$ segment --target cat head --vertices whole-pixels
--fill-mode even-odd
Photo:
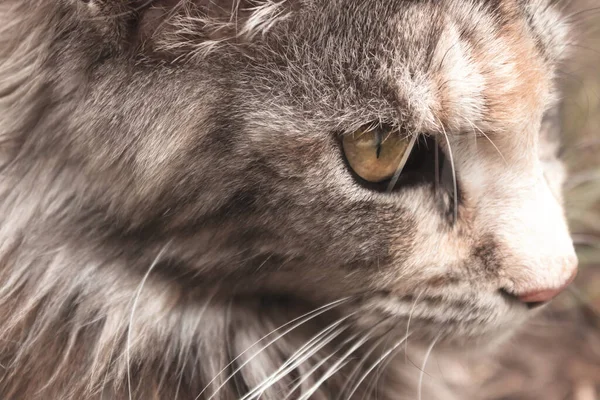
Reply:
[[[511,330],[529,315],[531,306],[548,300],[574,277],[577,261],[564,216],[561,193],[564,171],[557,155],[555,68],[565,50],[566,26],[550,0],[355,1],[342,0],[182,0],[128,1],[96,0],[22,1],[12,4],[40,27],[28,34],[36,51],[9,44],[1,50],[5,68],[13,68],[12,82],[1,84],[5,94],[2,135],[17,144],[5,152],[5,170],[26,171],[34,182],[61,189],[61,211],[47,214],[45,230],[58,243],[74,243],[93,254],[127,259],[131,269],[157,261],[162,273],[185,276],[187,291],[219,286],[230,293],[283,294],[316,304],[350,297],[358,325],[382,320],[403,326],[409,318],[418,335],[445,339],[490,336]],[[57,199],[35,192],[40,209],[51,210]],[[31,25],[5,24],[12,29],[30,29]],[[25,98],[29,108],[16,107]]]

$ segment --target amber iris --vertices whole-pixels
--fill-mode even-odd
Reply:
[[[377,183],[385,181],[391,178],[396,173],[401,170],[406,160],[411,147],[411,137],[402,135],[397,131],[380,127],[372,128],[363,129],[343,137],[343,150],[348,163],[354,172],[361,178],[369,182]]]

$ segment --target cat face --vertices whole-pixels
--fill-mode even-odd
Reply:
[[[316,303],[351,297],[358,325],[384,320],[403,331],[409,318],[416,335],[446,339],[494,336],[512,329],[530,313],[527,303],[543,301],[573,278],[577,262],[563,213],[560,190],[564,174],[556,155],[553,70],[563,51],[566,27],[547,0],[359,1],[318,0],[244,3],[169,0],[145,2],[67,1],[39,7],[60,9],[44,42],[49,54],[38,79],[47,81],[36,102],[48,101],[24,143],[21,159],[47,166],[59,161],[73,178],[62,189],[78,200],[70,215],[51,227],[61,240],[69,238],[144,265],[161,250],[163,272],[184,271],[197,288],[218,285],[235,293],[281,293]],[[341,142],[366,126],[375,126],[403,139],[417,137],[406,168],[393,185],[364,181],[352,168]]]

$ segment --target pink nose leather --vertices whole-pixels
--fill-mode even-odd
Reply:
[[[538,303],[547,302],[551,300],[563,291],[575,278],[577,274],[577,270],[575,270],[571,277],[567,280],[565,284],[558,288],[550,289],[544,289],[523,294],[518,296],[519,300],[525,303]]]

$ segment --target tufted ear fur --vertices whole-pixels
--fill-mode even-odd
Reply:
[[[77,0],[82,11],[89,13],[99,26],[103,36],[121,44],[133,45],[135,49],[151,54],[178,56],[185,54],[191,56],[206,53],[216,46],[228,43],[243,44],[263,35],[278,23],[288,18],[293,10],[291,0],[130,0],[126,2],[114,0]]]

